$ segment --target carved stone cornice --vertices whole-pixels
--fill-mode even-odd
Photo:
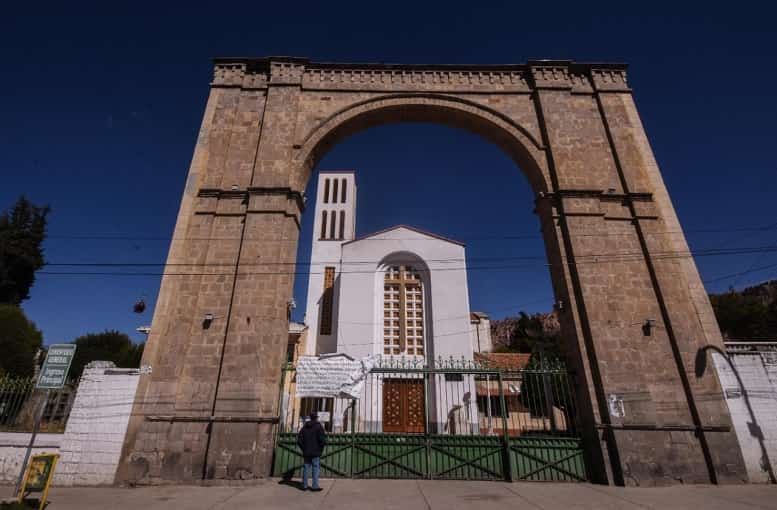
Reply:
[[[654,202],[653,194],[648,192],[634,192],[626,193],[597,189],[560,189],[556,191],[544,192],[538,192],[536,200],[557,200],[563,198],[576,198],[595,199],[601,201],[610,201],[621,202],[625,201],[638,202]]]
[[[268,68],[266,64],[254,61],[247,61],[244,59],[220,59],[214,62],[214,72],[213,79],[211,83],[211,87],[237,87],[245,89],[263,89],[267,87],[268,77]]]
[[[222,87],[238,87],[242,86],[247,65],[245,63],[237,62],[225,62],[214,64],[213,78],[211,82],[211,86]]]
[[[609,190],[591,189],[561,189],[554,192],[539,192],[534,202],[539,206],[542,201],[552,205],[552,217],[557,218],[564,216],[600,216],[607,220],[633,221],[647,219],[657,219],[656,208],[652,193],[641,192],[635,193],[622,193]],[[628,203],[635,207],[633,212],[627,208]]]
[[[627,82],[626,65],[591,65],[590,72],[591,80],[596,91],[601,92],[632,92]]]
[[[570,77],[570,61],[538,61],[536,62],[530,62],[531,79],[536,89],[572,89],[572,81]]]
[[[503,65],[409,65],[362,63],[349,64],[310,62],[306,59],[290,57],[269,57],[265,58],[221,58],[214,61],[213,87],[238,87],[246,89],[262,89],[275,85],[296,85],[308,90],[391,92],[487,93],[492,94],[527,93],[539,89],[567,90],[572,93],[589,94],[596,92],[631,92],[626,80],[626,64],[588,64],[551,60],[531,61],[527,64]]]
[[[574,94],[593,94],[593,87],[590,80],[588,76],[585,72],[570,72],[569,79],[570,77],[571,91]]]
[[[437,91],[450,93],[457,92],[488,92],[493,93],[508,92],[517,93],[530,91],[526,78],[525,70],[520,65],[513,69],[483,69],[477,70],[449,68],[419,69],[390,66],[385,68],[373,66],[332,67],[313,64],[307,68],[303,78],[303,88],[314,90],[318,89],[333,90],[404,91],[422,92]]]
[[[269,73],[270,78],[269,83],[272,85],[301,85],[302,81],[302,77],[305,71],[305,61],[297,59],[293,60],[279,60],[271,59]]]

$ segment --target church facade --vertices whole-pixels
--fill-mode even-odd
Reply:
[[[305,322],[309,328],[304,355],[315,355],[339,353],[358,358],[376,354],[430,362],[439,358],[471,361],[479,346],[491,346],[487,331],[473,327],[469,304],[465,248],[463,244],[410,226],[398,225],[359,238],[355,237],[357,190],[354,172],[320,172],[316,199]]]
[[[491,345],[486,314],[470,312],[465,247],[462,243],[406,225],[398,225],[361,237],[355,236],[357,186],[354,172],[321,172],[318,179],[306,309],[307,339],[300,352],[308,356],[344,355],[356,359],[378,355],[383,363],[399,362],[416,366],[433,366],[441,360],[472,363],[475,353]],[[424,432],[424,377],[409,375],[405,377],[371,378],[353,421],[359,429],[371,432]],[[430,425],[434,430],[446,431],[451,407],[442,403],[443,395],[464,394],[475,385],[471,375],[451,379],[437,378],[427,383]],[[350,402],[328,398],[306,399],[299,403],[301,411],[316,410],[328,420],[327,427],[334,432],[346,430],[350,421]],[[460,406],[467,407],[463,426],[472,433],[478,433],[478,412],[474,395]]]

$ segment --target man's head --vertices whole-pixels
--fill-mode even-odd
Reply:
[[[318,419],[318,415],[316,411],[312,411],[309,416],[310,420],[315,421]]]

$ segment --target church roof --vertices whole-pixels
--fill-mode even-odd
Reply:
[[[441,236],[409,225],[400,224],[359,237],[342,244],[345,245],[371,238],[375,236],[399,229],[403,228],[423,235],[447,242],[460,245],[461,246],[466,246],[463,242]]]

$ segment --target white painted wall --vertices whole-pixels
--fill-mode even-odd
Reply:
[[[21,464],[31,437],[31,433],[22,433],[0,432],[0,484],[14,484],[18,478],[21,468]],[[35,444],[31,454],[50,453],[59,453],[59,448],[63,438],[63,434],[59,433],[37,433]]]
[[[60,458],[55,469],[54,485],[65,486],[109,485],[113,484],[139,378],[139,371],[135,369],[101,368],[86,368],[83,373],[64,434],[41,433],[36,436],[33,453],[60,453]],[[0,433],[0,483],[14,483],[19,473],[31,433]]]
[[[345,242],[354,239],[356,215],[356,185],[354,172],[319,172],[315,203],[308,291],[305,312],[305,322],[309,328],[307,342],[303,355],[312,355],[336,352],[337,325],[336,321],[338,304],[337,295],[337,277],[340,271],[341,246]],[[320,303],[323,291],[324,273],[327,266],[335,266],[335,297],[333,307],[333,324],[332,335],[320,335]],[[335,213],[335,238],[339,238],[340,224],[340,210],[345,212],[344,234],[342,239],[330,239],[330,227],[331,215]],[[325,236],[321,236],[322,217],[325,210],[327,214],[327,223]],[[346,201],[342,201],[342,182],[346,183]],[[330,181],[329,194],[325,203],[326,180]],[[338,184],[336,203],[333,196],[335,180]]]
[[[385,268],[397,262],[412,263],[429,270],[423,272],[425,297],[425,350],[426,356],[472,360],[472,356],[465,249],[463,245],[435,237],[403,226],[342,245],[342,272],[340,277],[337,349],[356,358],[375,353],[383,354],[383,281]],[[364,261],[376,261],[368,265]]]
[[[139,371],[135,369],[101,368],[86,368],[79,385],[74,404],[63,435],[60,447],[61,457],[56,469],[54,484],[61,486],[82,485],[106,485],[113,484],[139,378]]]
[[[472,327],[471,336],[472,348],[474,352],[482,352],[487,353],[493,351],[493,346],[490,327],[490,319],[486,317],[472,317],[471,322]]]
[[[748,400],[756,422],[763,435],[763,443],[773,469],[777,469],[777,352],[729,352],[729,357],[732,361],[746,389],[747,400],[729,364],[717,353],[712,355],[731,415],[737,437],[741,447],[750,481],[754,483],[768,483],[769,479],[760,443],[751,424],[753,420],[747,405]]]
[[[401,225],[343,245],[342,252],[337,340],[337,351],[359,358],[374,354],[383,354],[383,298],[385,270],[392,265],[410,264],[421,271],[424,293],[425,338],[424,343],[426,360],[431,365],[436,358],[472,360],[471,330],[466,272],[465,250],[463,245],[433,236]],[[475,387],[466,377],[465,380],[448,382],[440,380],[431,385],[430,390],[435,397],[431,397],[429,413],[433,429],[443,433],[447,432],[446,423],[453,406],[472,406],[452,399],[451,395],[464,395],[466,387]],[[370,388],[370,399],[360,404],[361,418],[369,430],[382,431],[382,385],[376,384]],[[477,413],[470,413],[470,430],[477,431]]]

